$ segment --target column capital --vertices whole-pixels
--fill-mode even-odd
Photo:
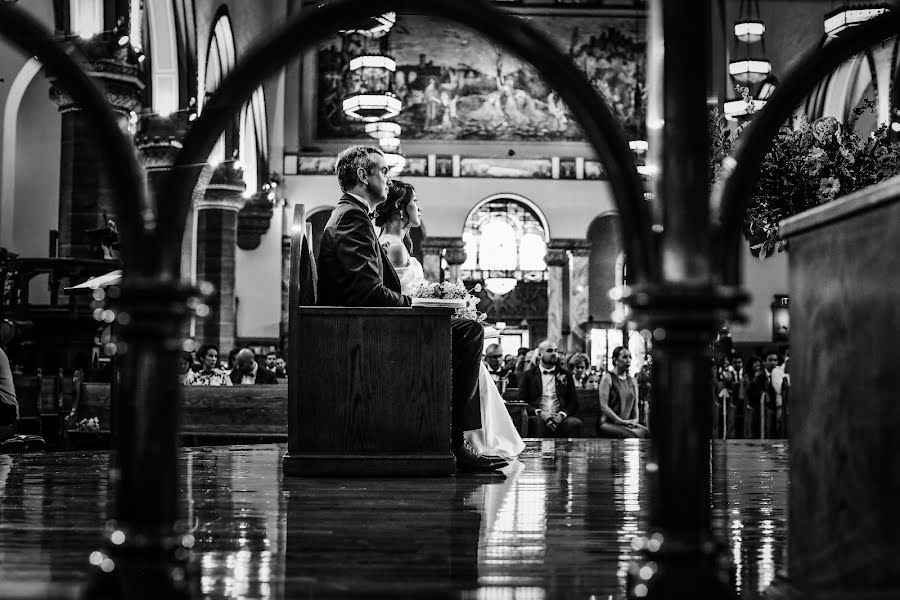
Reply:
[[[461,237],[439,237],[429,236],[422,240],[421,245],[424,252],[433,251],[431,252],[438,251],[439,252],[445,249],[463,249],[465,244]]]
[[[86,73],[98,81],[107,101],[116,112],[126,115],[139,109],[144,86],[143,71],[136,55],[130,45],[120,46],[111,36],[100,35],[88,40],[74,39],[68,42],[67,46],[73,46],[79,51],[71,53],[76,60],[81,63]],[[57,104],[62,114],[80,109],[68,93],[56,85],[56,80],[51,76],[50,99]]]
[[[544,260],[548,267],[562,267],[568,264],[568,257],[567,250],[563,248],[552,248],[549,244]]]
[[[243,171],[233,168],[233,162],[228,161],[219,164],[213,172],[209,183],[206,187],[204,197],[196,202],[196,210],[214,209],[239,212],[247,201],[243,196],[246,186],[243,180]]]
[[[135,136],[135,145],[138,150],[141,161],[146,170],[167,170],[171,167],[186,135],[190,125],[188,112],[180,111],[166,117],[153,114],[141,115],[138,127],[139,131]]]
[[[464,248],[456,247],[446,248],[444,258],[450,266],[463,264],[467,258],[467,254]]]

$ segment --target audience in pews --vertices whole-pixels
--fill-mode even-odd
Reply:
[[[534,364],[532,368],[522,372],[519,381],[519,400],[528,404],[528,411],[535,435],[539,437],[581,437],[583,428],[583,422],[575,415],[578,411],[578,402],[575,384],[571,374],[559,367],[557,346],[553,341],[543,340],[534,353]]]
[[[285,360],[280,354],[276,356],[275,363],[274,373],[278,379],[287,379],[287,366]]]
[[[235,385],[269,384],[274,384],[278,383],[276,375],[257,362],[254,352],[248,348],[242,348],[236,355],[235,367],[232,371],[230,375],[231,382]]]
[[[599,398],[602,418],[598,421],[598,436],[606,438],[649,438],[649,429],[639,424],[639,410],[638,406],[639,394],[637,381],[629,373],[631,354],[628,349],[620,346],[614,349],[612,353],[613,370],[603,373],[599,385]]]
[[[218,362],[219,352],[217,346],[211,344],[207,344],[200,347],[198,354],[200,361],[200,369],[189,373],[184,382],[186,385],[197,386],[233,386],[232,381],[230,377],[223,369],[219,368]]]

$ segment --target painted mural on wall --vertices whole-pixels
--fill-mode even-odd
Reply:
[[[347,70],[352,57],[365,53],[386,53],[397,61],[397,68],[389,88],[401,99],[403,110],[395,120],[403,126],[402,139],[545,141],[584,140],[584,135],[557,94],[542,81],[535,70],[466,28],[427,17],[402,14],[389,34],[378,40],[368,40],[356,34],[334,38],[320,46],[318,54],[318,98],[317,135],[318,139],[364,137],[362,124],[345,118],[340,105],[344,96],[360,90],[361,82]],[[529,17],[535,26],[547,33],[580,68],[608,102],[630,139],[645,139],[645,71],[646,53],[643,18],[611,18]]]

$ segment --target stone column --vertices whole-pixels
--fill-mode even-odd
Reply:
[[[280,347],[285,356],[286,362],[291,360],[287,354],[289,346],[289,295],[291,228],[293,208],[286,200],[281,207],[280,213],[281,218],[281,318],[279,331],[280,337]]]
[[[548,269],[548,279],[547,288],[548,298],[547,331],[547,339],[562,345],[564,306],[566,302],[564,295],[564,279],[569,258],[566,248],[555,247],[552,241],[548,246],[545,262]]]
[[[570,293],[569,298],[569,323],[570,333],[568,351],[573,352],[584,352],[586,348],[586,338],[588,334],[584,329],[584,325],[588,319],[589,313],[589,261],[591,248],[589,242],[581,240],[574,240],[571,245],[571,256],[569,266]]]
[[[50,98],[57,104],[61,113],[61,140],[59,218],[59,257],[90,257],[90,246],[85,231],[105,225],[103,217],[114,218],[112,191],[105,174],[106,168],[93,141],[94,137],[86,119],[71,97],[55,84],[51,74]],[[98,36],[88,41],[80,40],[71,42],[84,58],[84,69],[104,91],[107,99],[113,109],[121,118],[122,127],[126,127],[131,114],[140,109],[141,96],[144,85],[139,65],[130,46],[119,46],[116,41],[103,36]]]
[[[448,264],[451,264],[451,272],[458,276],[459,270],[458,266],[465,262],[464,244],[461,238],[445,237],[427,237],[422,240],[424,278],[430,282],[440,282],[444,280],[441,260],[447,250],[447,255],[452,255],[453,260],[460,259],[460,254],[456,252],[451,253],[450,249],[462,251],[462,259],[455,263],[456,268],[454,272],[450,258],[447,258]],[[450,281],[455,281],[455,278],[449,278]]]
[[[451,282],[457,282],[460,278],[460,266],[465,262],[467,257],[464,245],[461,239],[453,239],[447,246],[445,250],[444,257],[448,264],[448,275],[447,279]]]
[[[207,317],[198,323],[197,332],[198,342],[216,344],[223,353],[234,347],[236,334],[235,327],[235,259],[237,239],[237,216],[245,201],[242,195],[245,189],[242,171],[234,169],[232,160],[220,164],[214,171],[204,197],[197,206],[197,281],[211,283],[215,289],[207,300],[210,311]]]

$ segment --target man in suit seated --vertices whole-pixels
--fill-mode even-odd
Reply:
[[[512,369],[503,364],[503,355],[501,346],[495,343],[487,346],[485,350],[485,365],[492,379],[502,393],[506,387],[517,388],[517,377]],[[506,380],[506,386],[501,387],[501,380]]]
[[[537,360],[534,368],[525,371],[520,375],[519,386],[519,399],[529,405],[530,421],[538,437],[557,437],[561,438],[578,437],[582,436],[583,422],[575,416],[578,410],[577,392],[572,375],[558,367],[558,353],[557,346],[553,341],[545,340],[539,344],[535,354]]]
[[[243,348],[238,353],[236,357],[236,365],[230,375],[233,385],[248,384],[277,384],[278,382],[274,373],[259,365],[252,350],[248,348]]]

